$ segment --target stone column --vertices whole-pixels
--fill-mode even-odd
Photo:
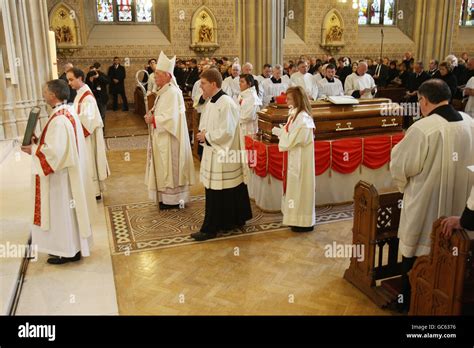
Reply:
[[[282,44],[283,40],[284,24],[284,0],[267,0],[263,1],[247,0],[238,0],[238,15],[239,21],[238,26],[240,33],[240,55],[241,63],[250,62],[254,65],[254,74],[258,75],[261,71],[265,62],[274,65],[283,63],[283,48]]]
[[[444,60],[447,55],[451,53],[452,47],[452,40],[455,23],[456,0],[417,0],[416,9],[415,27],[414,32],[414,39],[417,49],[415,53],[416,59],[424,62],[427,67],[430,59]]]
[[[0,94],[0,139],[6,139],[21,138],[25,130],[29,112],[33,106],[41,106],[40,122],[43,126],[48,116],[46,109],[46,105],[42,96],[42,85],[51,78],[51,60],[48,47],[48,31],[49,25],[46,0],[31,1],[23,0],[2,0],[1,5],[1,13],[3,21],[3,30],[5,37],[4,55],[8,58],[6,65],[0,64],[0,84],[4,93]]]

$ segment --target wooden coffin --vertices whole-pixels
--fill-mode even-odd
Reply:
[[[378,99],[360,100],[358,105],[335,105],[329,102],[323,101],[312,102],[312,115],[316,125],[315,136],[315,140],[327,140],[355,136],[384,134],[388,134],[402,131],[402,120],[401,111],[397,103],[392,103],[390,99],[384,98],[376,98]],[[258,112],[258,118],[259,132],[261,133],[263,140],[271,142],[278,142],[278,138],[272,134],[272,128],[280,125],[286,123],[288,115],[288,106],[285,104],[272,104]]]

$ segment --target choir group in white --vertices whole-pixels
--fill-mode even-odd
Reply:
[[[191,92],[195,107],[201,115],[199,131],[193,138],[203,146],[199,180],[204,184],[206,197],[204,221],[201,230],[191,235],[195,240],[214,239],[219,232],[243,226],[252,216],[247,188],[249,166],[243,160],[238,163],[219,160],[220,151],[244,151],[244,136],[254,134],[258,131],[257,112],[285,92],[290,110],[286,125],[272,130],[279,138],[279,149],[288,155],[288,166],[282,201],[283,223],[296,232],[312,231],[315,224],[314,122],[311,113],[310,101],[330,96],[350,95],[359,98],[374,98],[376,86],[372,77],[367,72],[367,64],[360,61],[357,71],[348,76],[343,87],[335,75],[335,66],[327,65],[323,74],[309,75],[306,62],[300,62],[297,71],[289,77],[284,75],[280,65],[266,66],[262,75],[255,77],[251,63],[232,65],[232,75],[223,80],[219,70],[206,66]],[[76,68],[67,73],[70,86],[79,91],[72,107],[64,104],[68,86],[57,79],[45,85],[44,98],[53,109],[41,136],[22,149],[33,156],[34,190],[34,208],[33,241],[41,251],[53,255],[47,262],[56,264],[77,260],[90,254],[91,224],[95,214],[96,198],[100,198],[101,184],[110,174],[106,158],[102,120],[94,98],[84,81],[84,75]],[[474,128],[472,118],[463,113],[454,112],[446,106],[424,96],[422,111],[426,117],[410,127],[404,139],[394,148],[391,169],[394,180],[400,191],[405,192],[400,227],[401,251],[407,258],[427,253],[432,222],[440,215],[459,215],[466,202],[472,183],[472,176],[465,169],[474,159]],[[189,187],[195,184],[194,165],[185,113],[184,99],[173,75],[176,57],[170,59],[161,53],[151,79],[157,95],[153,109],[144,117],[151,130],[150,147],[145,178],[150,195],[161,209],[185,208],[189,198]],[[455,162],[452,156],[453,152],[458,154]]]

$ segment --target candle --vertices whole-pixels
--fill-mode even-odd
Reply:
[[[50,55],[51,62],[50,63],[52,75],[52,79],[57,79],[58,77],[58,68],[57,64],[56,47],[56,43],[55,32],[53,31],[49,31],[48,34],[48,43]]]

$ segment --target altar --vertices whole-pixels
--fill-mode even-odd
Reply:
[[[361,180],[373,183],[378,190],[393,188],[393,184],[389,169],[391,150],[403,137],[403,132],[393,134],[319,141],[315,141],[316,204],[317,205],[335,204],[353,201],[354,186]],[[283,193],[283,181],[285,173],[283,161],[283,153],[278,151],[278,144],[263,141],[257,136],[246,136],[245,141],[246,151],[251,151],[254,155],[249,155],[249,166],[250,172],[248,186],[250,197],[255,200],[257,206],[266,211],[280,211],[281,201]]]

